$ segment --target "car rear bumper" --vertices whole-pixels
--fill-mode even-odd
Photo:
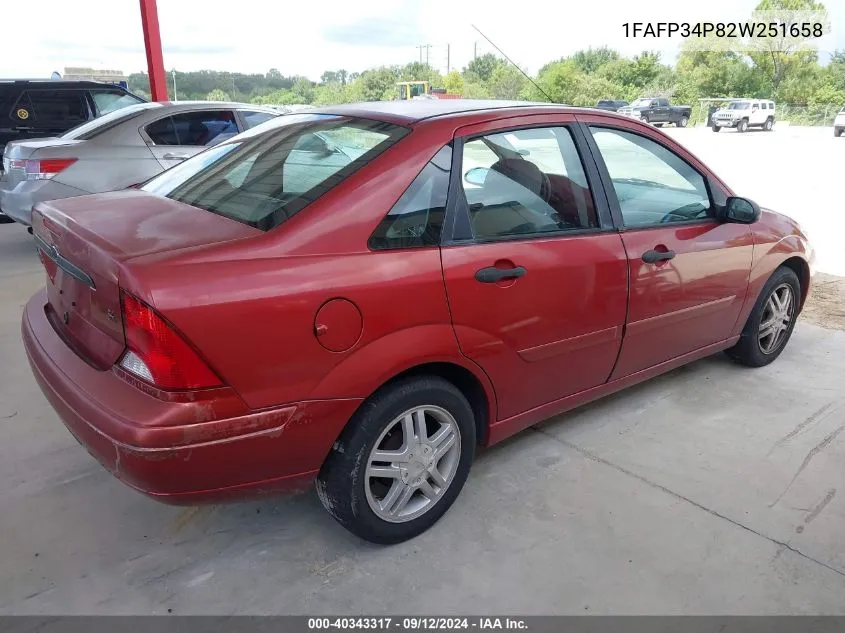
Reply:
[[[164,402],[135,388],[112,371],[98,371],[76,355],[57,334],[45,315],[46,291],[39,292],[29,300],[22,319],[22,337],[29,362],[39,386],[69,431],[102,466],[123,482],[149,496],[166,503],[185,504],[225,500],[275,492],[292,492],[309,486],[342,429],[360,403],[359,399],[308,401],[222,419],[208,419],[211,402]]]
[[[32,180],[13,183],[0,180],[0,210],[4,214],[18,222],[27,226],[31,225],[31,208],[38,203],[46,201],[81,196],[90,193],[52,180]]]

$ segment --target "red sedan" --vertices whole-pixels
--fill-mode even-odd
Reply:
[[[425,531],[447,511],[466,481],[475,451],[566,410],[724,349],[737,362],[756,368],[771,362],[783,351],[808,293],[813,252],[797,223],[737,196],[701,162],[665,134],[643,123],[606,112],[539,104],[433,100],[340,106],[278,118],[189,159],[137,189],[42,204],[33,213],[33,235],[47,273],[46,288],[30,299],[22,319],[23,340],[35,377],[70,432],[114,475],[143,493],[169,503],[189,503],[300,489],[314,482],[325,508],[347,529],[375,543],[399,542]]]

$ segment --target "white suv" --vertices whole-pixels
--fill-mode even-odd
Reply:
[[[775,121],[775,103],[767,100],[755,100],[749,99],[732,101],[725,107],[719,109],[712,115],[712,128],[714,132],[719,132],[722,127],[729,127],[734,128],[741,133],[746,131],[750,127],[759,127],[766,131],[771,131]]]
[[[845,107],[843,107],[836,117],[834,123],[834,133],[835,137],[840,137],[845,131]]]

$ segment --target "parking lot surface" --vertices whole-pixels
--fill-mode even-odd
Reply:
[[[845,331],[800,320],[788,348],[774,364],[758,370],[741,368],[719,354],[540,425],[480,455],[457,503],[435,527],[413,541],[390,547],[369,546],[346,532],[325,514],[314,494],[189,509],[164,506],[133,492],[104,471],[62,426],[32,379],[20,342],[19,325],[22,305],[43,283],[43,273],[26,231],[18,225],[0,226],[0,614],[226,614],[339,613],[362,614],[845,614],[845,338]],[[783,133],[741,135],[687,129],[671,131],[743,194],[795,215],[825,247],[822,268],[835,274],[841,262],[824,235],[841,217],[833,186],[801,181],[811,157],[771,154],[770,144]],[[820,134],[781,143],[839,152]],[[750,164],[781,165],[778,172],[764,175],[744,169]],[[812,210],[799,205],[805,195]]]

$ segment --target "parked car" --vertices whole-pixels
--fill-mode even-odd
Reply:
[[[351,532],[376,543],[403,542],[432,526],[453,504],[468,476],[475,452],[559,413],[722,350],[741,364],[757,368],[775,361],[787,344],[808,291],[815,255],[799,225],[740,196],[677,142],[653,127],[620,115],[546,104],[437,100],[334,106],[278,118],[195,156],[135,189],[37,204],[32,230],[46,271],[46,286],[28,301],[22,320],[23,343],[35,377],[65,425],[107,469],[128,485],[161,501],[184,504],[303,489],[316,480],[318,494],[327,511]],[[289,169],[309,155],[323,170]]]
[[[629,102],[621,100],[601,100],[597,103],[596,108],[611,111],[618,111],[619,109],[629,105]]]
[[[120,189],[139,184],[190,157],[247,129],[283,114],[270,108],[246,104],[214,102],[181,102],[167,103],[149,102],[126,107],[77,127],[59,137],[8,143],[3,160],[4,170],[0,178],[0,209],[7,217],[29,226],[32,207],[39,202]]]
[[[622,108],[617,112],[631,117],[640,119],[645,122],[661,126],[665,123],[672,123],[679,127],[686,127],[693,111],[691,106],[672,106],[667,98],[642,98],[636,100],[628,106]]]
[[[774,101],[753,99],[751,100],[740,100],[732,101],[715,112],[712,117],[712,128],[714,132],[718,132],[724,127],[735,128],[739,133],[744,133],[751,127],[759,127],[766,131],[772,131],[775,120],[775,105]]]
[[[845,132],[845,105],[842,109],[837,115],[834,121],[834,136],[838,138]]]
[[[55,136],[92,119],[124,107],[146,101],[119,86],[92,81],[33,80],[23,79],[0,79],[0,177],[3,171],[2,161],[5,145],[13,141]],[[0,223],[13,221],[0,212]]]

